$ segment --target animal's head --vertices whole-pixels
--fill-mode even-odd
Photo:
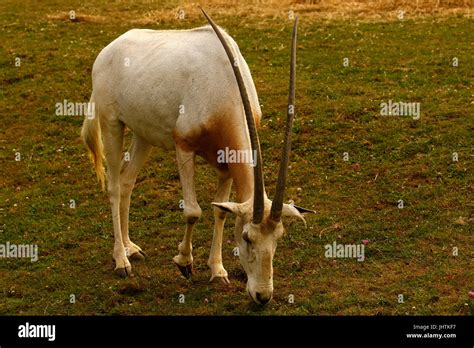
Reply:
[[[230,48],[219,29],[209,16],[203,12],[216,33],[224,48],[231,64],[236,78],[243,104],[247,122],[252,150],[256,155],[254,162],[254,190],[253,199],[243,203],[226,202],[212,204],[223,210],[232,213],[237,216],[235,235],[238,244],[240,261],[247,275],[247,290],[252,299],[259,304],[267,304],[273,296],[273,260],[278,240],[282,237],[284,230],[282,218],[287,217],[297,217],[305,221],[302,214],[314,211],[283,203],[291,142],[291,134],[294,115],[295,95],[295,71],[296,49],[297,17],[294,24],[292,39],[290,76],[290,87],[284,145],[275,195],[272,201],[266,197],[263,179],[261,154],[259,142],[248,96],[239,67]]]
[[[238,245],[240,261],[247,275],[247,291],[253,300],[259,304],[266,304],[272,298],[273,292],[273,259],[277,245],[277,241],[284,235],[284,226],[281,218],[288,217],[297,217],[305,221],[302,214],[314,211],[283,203],[281,211],[272,216],[272,209],[275,205],[266,196],[264,202],[263,219],[259,222],[254,222],[253,219],[254,212],[251,201],[240,203],[229,202],[212,204],[227,212],[233,213],[237,218],[235,230],[235,237]]]

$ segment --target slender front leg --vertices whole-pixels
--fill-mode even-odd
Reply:
[[[173,260],[185,277],[189,279],[192,277],[192,268],[193,264],[192,249],[192,234],[195,222],[200,218],[202,212],[197,202],[194,184],[194,171],[195,153],[183,150],[177,143],[176,147],[177,161],[183,193],[184,203],[184,213],[186,220],[186,230],[183,239],[178,248],[179,254],[174,257]]]
[[[213,238],[209,258],[207,263],[211,270],[211,276],[210,281],[216,278],[221,278],[225,284],[229,284],[228,274],[226,270],[224,269],[222,261],[222,249],[223,231],[226,217],[226,213],[217,207],[213,207],[215,221]],[[229,200],[232,182],[232,178],[230,176],[228,171],[224,172],[220,172],[219,180],[217,190],[214,201],[217,202],[225,202]]]

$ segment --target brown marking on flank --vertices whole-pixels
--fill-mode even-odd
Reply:
[[[203,123],[194,130],[185,134],[180,134],[175,127],[173,133],[173,137],[176,145],[185,151],[194,152],[205,159],[211,165],[218,170],[223,172],[228,171],[235,184],[238,202],[242,202],[250,198],[253,193],[253,167],[248,163],[217,163],[218,150],[224,150],[226,147],[233,150],[250,150],[250,144],[246,137],[246,133],[237,130],[244,129],[240,122],[245,122],[244,116],[240,117],[234,114],[220,114],[215,117],[211,117],[212,122]],[[260,124],[260,116],[254,114],[254,118],[257,128]]]

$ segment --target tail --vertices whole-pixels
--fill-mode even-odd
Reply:
[[[105,171],[103,165],[103,160],[104,156],[103,151],[103,145],[101,135],[101,130],[98,115],[96,111],[93,94],[92,94],[88,107],[88,111],[84,121],[81,133],[81,137],[85,145],[89,152],[89,156],[93,162],[96,174],[103,190],[105,190]]]

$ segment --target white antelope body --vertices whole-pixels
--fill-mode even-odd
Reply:
[[[215,25],[205,14],[212,25],[190,30],[132,30],[119,37],[102,50],[95,61],[92,73],[93,89],[91,100],[95,105],[94,114],[84,120],[82,136],[94,162],[98,178],[104,185],[105,175],[102,160],[104,154],[107,165],[106,184],[112,208],[115,270],[121,277],[131,273],[130,259],[143,258],[142,249],[130,240],[128,228],[130,198],[138,172],[154,146],[175,150],[183,193],[186,228],[184,237],[173,260],[187,278],[192,276],[192,234],[194,225],[201,215],[194,188],[194,159],[199,154],[218,171],[219,179],[214,204],[215,227],[208,264],[211,270],[211,280],[218,277],[228,284],[228,275],[222,264],[222,240],[226,212],[236,213],[235,238],[239,247],[240,260],[248,276],[247,290],[254,301],[263,305],[271,299],[273,291],[272,262],[277,240],[284,233],[280,217],[270,218],[271,202],[266,196],[261,173],[260,149],[255,127],[260,121],[261,112],[256,91],[249,69],[234,40]],[[224,149],[256,153],[256,165],[218,161],[218,152]],[[280,215],[301,216],[300,212],[310,212],[301,208],[283,204],[284,178],[280,206]],[[128,161],[122,158],[124,131],[125,126],[133,132]],[[237,203],[228,202],[232,181],[235,185]],[[294,29],[294,45],[296,36]]]

